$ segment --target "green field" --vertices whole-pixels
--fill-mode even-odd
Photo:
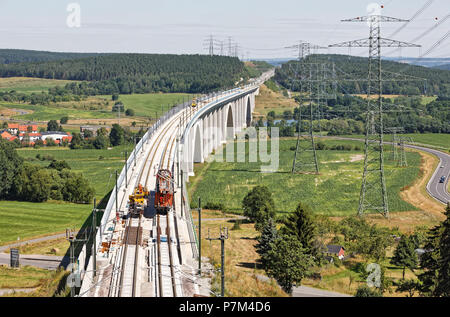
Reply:
[[[321,171],[321,175],[291,175],[294,152],[290,149],[296,145],[296,139],[286,139],[280,141],[280,170],[273,174],[261,174],[260,169],[261,163],[220,163],[216,162],[202,165],[196,165],[196,176],[190,179],[189,190],[192,207],[196,207],[196,202],[200,196],[204,203],[224,204],[227,211],[238,213],[242,212],[241,203],[246,194],[256,185],[265,185],[272,191],[278,213],[293,212],[300,201],[311,206],[315,213],[331,216],[346,216],[357,213],[363,167],[362,150],[349,152],[341,151],[318,151]],[[387,159],[391,153],[386,153],[386,178],[390,211],[409,211],[417,209],[400,198],[399,193],[402,188],[413,183],[420,173],[420,164],[421,158],[418,153],[407,152],[407,157],[410,168],[395,168],[395,163]],[[326,145],[341,144],[349,144],[361,147],[361,142],[325,140]]]
[[[57,160],[65,160],[74,172],[80,172],[89,180],[91,185],[95,188],[97,199],[102,199],[114,186],[115,171],[116,169],[120,172],[124,165],[124,161],[125,149],[130,153],[134,147],[131,145],[115,147],[111,150],[71,150],[64,148],[48,148],[36,150],[31,148],[18,150],[19,155],[27,159],[35,159],[37,154],[43,155],[50,155]],[[35,160],[30,163],[48,166],[50,162],[46,161]]]
[[[67,116],[71,119],[108,119],[117,117],[109,109],[99,110],[86,110],[81,108],[83,102],[73,102],[71,105],[65,104],[37,105],[2,102],[0,102],[0,110],[5,109],[13,109],[22,110],[28,112],[27,114],[18,114],[13,116],[13,119],[33,121],[39,121],[60,120],[62,117]],[[82,104],[78,108],[77,104]]]
[[[58,86],[62,87],[69,83],[74,81],[63,80],[43,79],[38,78],[16,77],[12,78],[0,78],[0,92],[9,91],[13,90],[17,92],[30,94],[35,93],[48,92],[48,89]]]
[[[414,143],[418,145],[425,145],[423,146],[429,145],[432,147],[437,147],[449,150],[450,148],[450,134],[437,134],[427,133],[425,134],[401,134],[404,136],[411,138]],[[341,137],[358,138],[362,139],[366,136],[360,135],[349,135]],[[392,135],[385,135],[385,141],[392,141]]]
[[[92,205],[82,205],[57,202],[33,203],[0,201],[0,208],[0,245],[17,240],[18,236],[22,239],[64,231],[67,228],[80,228],[86,220],[92,209]],[[27,149],[21,149],[17,151],[23,158],[35,158],[37,154],[44,155],[50,155],[59,160],[66,160],[71,167],[73,171],[80,172],[87,178],[95,189],[98,202],[114,188],[116,169],[120,172],[124,164],[123,152],[132,150],[132,145],[117,147],[112,150],[73,150],[54,148],[48,148],[43,150]],[[30,163],[46,166],[51,162],[35,160]]]
[[[119,99],[124,105],[126,109],[132,109],[135,111],[135,115],[139,117],[155,117],[156,111],[158,114],[158,118],[162,113],[167,111],[169,106],[171,107],[175,104],[183,103],[183,97],[185,101],[193,97],[192,95],[175,93],[167,94],[157,93],[159,94],[142,94],[124,95],[120,95]],[[99,96],[105,98],[111,98],[111,96]]]
[[[19,103],[3,102],[0,101],[0,110],[15,109],[24,111],[29,113],[25,114],[18,113],[12,117],[19,120],[40,121],[58,120],[67,115],[71,120],[80,119],[112,119],[117,118],[117,114],[111,111],[113,103],[110,96],[97,96],[95,97],[89,97],[87,100],[57,103],[46,105],[35,105]],[[183,97],[187,101],[193,95],[183,94],[136,94],[132,95],[121,95],[120,99],[124,104],[126,109],[134,109],[136,118],[146,118],[159,116],[175,104],[183,102]],[[125,117],[124,113],[121,117]]]
[[[58,202],[35,203],[2,201],[0,203],[0,216],[2,220],[0,223],[0,245],[4,245],[8,242],[13,242],[24,239],[53,233],[62,232],[67,228],[80,228],[92,210],[92,206],[86,205],[80,205]]]

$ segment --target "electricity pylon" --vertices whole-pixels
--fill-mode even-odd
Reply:
[[[383,38],[381,36],[381,22],[409,22],[406,20],[378,15],[372,15],[346,20],[342,20],[342,22],[367,22],[370,28],[369,38],[331,45],[328,47],[369,47],[368,82],[368,99],[366,117],[366,129],[364,169],[359,203],[358,214],[361,216],[370,211],[376,211],[389,218],[389,210],[385,178],[384,163],[384,151],[383,147],[384,139],[384,132],[382,90],[382,74],[381,51],[381,47],[420,47],[419,45]],[[370,97],[374,95],[379,96],[375,101]]]
[[[318,116],[319,121],[321,115],[320,106],[322,91],[322,82],[324,75],[322,71],[322,64],[305,62],[305,58],[310,54],[312,49],[325,49],[322,47],[301,41],[299,44],[288,48],[295,48],[299,50],[299,61],[297,71],[294,76],[294,81],[299,80],[301,84],[308,83],[309,115],[306,124],[302,119],[302,103],[300,102],[298,114],[298,123],[297,127],[298,135],[296,149],[293,164],[292,173],[305,173],[310,172],[319,174],[319,166],[313,132],[315,117]],[[317,98],[317,114],[315,114],[313,103]],[[317,84],[317,91],[313,93],[313,83]],[[299,92],[303,92],[302,87]]]
[[[404,128],[400,127],[395,127],[391,128],[387,128],[386,131],[387,132],[391,134],[392,134],[392,145],[391,152],[392,156],[391,157],[392,161],[398,161],[399,156],[398,155],[398,151],[399,139],[398,134],[404,132]]]
[[[405,145],[406,142],[410,143],[414,143],[413,139],[409,137],[401,136],[398,139],[398,140],[400,147],[400,152],[399,156],[398,165],[400,167],[408,167],[408,164],[406,156]]]

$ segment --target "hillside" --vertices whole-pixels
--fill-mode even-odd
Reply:
[[[87,53],[65,53],[42,51],[23,50],[9,49],[0,49],[0,64],[9,64],[31,62],[44,62],[61,60],[65,60],[90,57],[95,56],[105,55],[107,54]]]
[[[445,70],[440,70],[390,61],[382,61],[382,67],[384,72],[400,73],[406,76],[412,76],[420,78],[425,80],[409,81],[385,82],[383,86],[383,93],[390,95],[437,95],[446,96],[450,95],[450,72]],[[338,79],[338,92],[344,94],[364,94],[367,90],[367,81],[356,81],[353,79],[366,79],[368,68],[368,58],[340,55],[325,54],[323,55],[312,55],[307,57],[306,62],[335,63],[337,77]],[[298,65],[298,61],[292,61],[283,65],[276,73],[276,80],[285,87],[294,91],[300,91],[300,86],[298,80],[292,80]],[[351,79],[354,81],[346,81],[342,79]],[[331,89],[331,85],[327,88]]]
[[[433,68],[442,70],[446,70],[450,71],[450,64],[445,64],[441,65],[433,67]]]
[[[200,93],[233,86],[236,82],[250,77],[242,62],[235,58],[218,56],[188,55],[130,54],[114,54],[112,55],[100,56],[77,59],[45,62],[10,64],[0,65],[0,77],[31,77],[66,80],[89,81],[89,83],[75,83],[65,86],[72,93],[78,95],[107,95],[117,93],[124,94],[162,92],[177,92]]]

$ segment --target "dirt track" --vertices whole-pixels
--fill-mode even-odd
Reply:
[[[421,167],[422,177],[416,181],[413,185],[400,193],[401,197],[406,201],[425,212],[432,214],[435,217],[440,220],[445,220],[444,212],[445,210],[444,206],[431,197],[429,195],[426,191],[426,187],[436,168],[438,160],[433,156],[429,154],[424,152],[418,151],[422,158],[422,162]]]

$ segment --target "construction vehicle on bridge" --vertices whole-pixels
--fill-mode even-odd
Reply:
[[[174,183],[173,179],[172,172],[168,170],[159,170],[157,176],[156,185],[155,204],[155,208],[158,213],[165,214],[173,207],[174,197]]]
[[[145,201],[149,198],[150,194],[150,193],[147,188],[143,187],[140,183],[139,186],[134,190],[133,194],[129,196],[129,200],[130,208],[135,207],[144,207]]]

